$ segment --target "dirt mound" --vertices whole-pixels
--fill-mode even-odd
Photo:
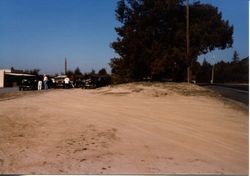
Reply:
[[[0,101],[8,100],[17,98],[25,96],[34,96],[38,94],[44,93],[44,91],[20,91],[18,92],[12,92],[0,93]]]
[[[126,174],[198,173],[229,174],[248,173],[248,135],[248,113],[235,109],[214,97],[202,96],[187,96],[191,95],[206,95],[210,92],[199,86],[183,83],[131,83],[91,90],[75,89],[62,89],[37,92],[17,92],[24,95],[19,97],[0,102],[0,174]]]
[[[192,84],[184,83],[154,83],[144,82],[141,82],[137,83],[132,83],[116,85],[103,88],[99,89],[98,92],[99,93],[107,95],[126,95],[130,94],[135,95],[144,95],[157,97],[161,96],[172,95],[197,96],[207,95],[212,96],[216,96],[216,94],[212,91],[200,86]]]

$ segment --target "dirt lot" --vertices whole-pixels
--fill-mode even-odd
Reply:
[[[159,84],[141,83],[139,84],[128,84],[92,90],[73,89],[69,90],[54,90],[38,92],[8,94],[0,95],[0,173],[39,174],[113,174],[188,173],[237,173],[248,174],[248,110],[244,105],[228,102],[212,92],[194,85],[182,84]]]

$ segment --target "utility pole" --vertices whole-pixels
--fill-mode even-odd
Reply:
[[[190,64],[190,36],[189,35],[190,31],[189,27],[190,29],[189,24],[189,0],[185,0],[187,1],[186,4],[186,57],[188,64],[189,64],[187,70],[187,82],[190,83],[192,78],[191,79],[192,75],[191,68],[192,62],[192,60]]]
[[[67,58],[65,56],[65,76],[67,72]]]
[[[215,83],[214,82],[214,74],[215,60],[215,56],[213,54],[213,62],[212,71],[211,80],[211,84]]]
[[[214,65],[213,63],[212,69],[212,73],[211,84],[215,83],[214,82]]]

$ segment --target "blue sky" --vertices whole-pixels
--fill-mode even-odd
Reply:
[[[82,72],[87,72],[93,69],[98,70],[104,67],[109,70],[108,64],[111,58],[116,55],[112,48],[110,48],[110,43],[115,40],[117,36],[113,28],[119,25],[115,18],[115,11],[117,0],[0,0],[0,68],[9,68],[12,66],[18,69],[26,69],[39,68],[41,73],[49,73],[51,74],[63,72],[64,68],[64,58],[67,57],[69,69],[73,70],[78,66]],[[241,58],[248,56],[248,0],[201,0],[201,2],[210,3],[218,7],[223,14],[223,19],[229,20],[230,24],[234,24],[234,43],[233,48],[222,51],[217,51],[198,58],[202,61],[205,57],[210,61],[214,54],[216,60],[224,59],[225,60],[231,60],[233,51],[237,50]]]
[[[198,60],[202,62],[205,57],[209,62],[214,63],[221,60],[230,61],[231,61],[233,54],[235,50],[239,53],[240,58],[244,58],[248,56],[249,56],[249,19],[248,20],[249,14],[249,9],[248,0],[201,0],[201,2],[206,3],[213,4],[213,5],[218,7],[219,11],[223,12],[222,13],[222,18],[225,20],[229,20],[230,25],[234,25],[234,32],[233,36],[234,42],[233,47],[225,50],[216,50],[212,52],[205,55],[200,56]]]

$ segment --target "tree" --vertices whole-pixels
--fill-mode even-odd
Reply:
[[[231,62],[226,62],[226,63],[222,61],[215,64],[215,70],[216,80],[214,81],[221,83],[227,82],[228,83],[248,83],[249,81],[249,61],[248,57],[241,60],[240,61],[240,58],[238,62],[233,61]]]
[[[89,74],[90,75],[95,75],[96,73],[94,69],[93,68]]]
[[[81,71],[80,71],[79,67],[77,67],[74,72],[74,75],[82,75]]]
[[[229,66],[230,64],[226,62],[222,61],[219,62],[214,65],[215,71],[215,77],[214,81],[220,83],[228,82],[229,80],[229,76],[230,78],[229,73],[230,71]]]
[[[22,73],[35,75],[39,75],[40,69],[36,68],[32,69],[20,70],[16,69],[13,67],[11,67],[11,72],[18,73]]]
[[[211,79],[212,64],[211,66],[210,62],[209,64],[206,59],[204,59],[199,72],[197,74],[197,82],[208,83],[210,83]]]
[[[191,60],[186,60],[186,26],[185,5],[183,0],[120,0],[117,5],[116,14],[116,18],[122,25],[114,29],[119,36],[116,41],[110,45],[120,56],[112,59],[110,63],[112,73],[121,77],[136,81],[141,80],[145,77],[154,77],[158,78],[165,77],[172,77],[177,80],[184,80],[187,68],[191,62],[195,62],[199,55],[204,54],[217,48],[224,49],[231,46],[233,42],[232,36],[233,32],[233,27],[229,25],[229,22],[222,20],[222,15],[217,8],[211,5],[197,2],[190,5],[190,56]],[[178,74],[174,73],[178,70]]]
[[[237,63],[233,61],[229,62],[220,61],[214,65],[214,73],[215,71],[214,78],[214,82],[219,83],[248,83],[249,81],[249,59],[248,57],[238,61]],[[196,69],[197,70],[196,77],[197,82],[202,83],[209,83],[211,76],[212,65],[207,62],[205,58],[202,64],[198,69],[199,65]]]
[[[101,75],[107,75],[107,72],[105,68],[103,68],[99,70],[98,74]]]
[[[30,70],[29,69],[29,73],[35,75],[39,75],[40,69],[35,69],[37,68]]]
[[[232,60],[234,63],[238,63],[240,60],[238,52],[235,50],[233,54],[233,56]]]
[[[74,74],[73,71],[69,70],[67,70],[66,75],[68,78],[72,78]]]

